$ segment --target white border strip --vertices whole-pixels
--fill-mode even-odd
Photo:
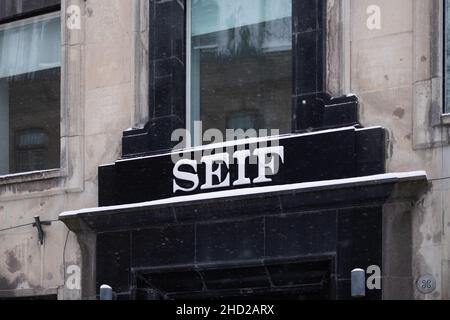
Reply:
[[[414,171],[416,172],[393,173],[377,175],[355,178],[304,183],[251,188],[222,191],[211,193],[200,194],[189,196],[182,196],[147,202],[138,203],[126,205],[92,208],[85,209],[74,211],[69,211],[61,214],[60,218],[96,213],[101,213],[115,211],[121,211],[133,209],[141,209],[155,206],[170,205],[199,201],[205,201],[217,199],[222,199],[243,196],[259,195],[280,192],[286,192],[298,190],[320,189],[325,187],[332,188],[356,185],[379,184],[392,181],[394,182],[424,180],[428,180],[426,171]]]

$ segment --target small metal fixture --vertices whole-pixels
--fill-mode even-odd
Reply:
[[[113,290],[110,286],[106,285],[102,285],[100,288],[100,300],[106,300],[104,301],[113,300]]]
[[[35,223],[33,223],[33,227],[36,227],[38,232],[38,236],[40,244],[43,245],[44,243],[45,234],[43,228],[43,226],[47,226],[51,225],[51,222],[47,222],[45,221],[43,222],[41,221],[39,216],[34,217]]]
[[[352,270],[351,275],[351,290],[352,298],[364,298],[366,295],[366,282],[365,271],[362,269],[357,268],[359,269],[356,269]]]
[[[436,289],[437,283],[436,284],[436,279],[434,276],[430,275],[422,275],[416,282],[416,286],[418,291],[423,294],[429,294],[433,293]]]

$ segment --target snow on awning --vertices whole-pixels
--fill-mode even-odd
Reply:
[[[415,172],[393,173],[346,179],[284,185],[252,188],[176,197],[154,201],[115,206],[91,208],[65,212],[60,215],[60,220],[78,230],[84,227],[74,220],[81,220],[85,222],[89,229],[99,230],[136,225],[141,227],[146,223],[158,225],[170,223],[176,223],[183,220],[183,215],[195,212],[197,218],[201,218],[202,212],[210,218],[213,212],[214,217],[223,214],[229,217],[235,215],[246,215],[267,210],[273,212],[279,209],[281,214],[285,202],[298,206],[298,210],[307,210],[343,205],[369,203],[373,204],[377,203],[382,204],[389,201],[412,200],[418,197],[422,191],[428,184],[427,173],[422,171]],[[105,216],[109,216],[108,222],[104,223]]]

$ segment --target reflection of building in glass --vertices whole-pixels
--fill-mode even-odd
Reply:
[[[54,14],[22,20],[0,26],[0,106],[2,117],[0,129],[3,134],[0,152],[2,160],[0,167],[0,174],[10,174],[41,170],[54,169],[60,166],[60,65],[60,17]],[[46,135],[45,143],[38,145],[29,140],[33,130],[42,132],[35,137]],[[30,144],[25,145],[27,136]]]
[[[224,132],[235,127],[226,127],[228,117],[239,112],[258,114],[258,129],[278,129],[282,132],[289,132],[291,124],[290,117],[292,89],[292,11],[289,1],[270,2],[252,1],[214,1],[210,2],[194,1],[192,7],[192,49],[190,57],[191,61],[191,98],[189,106],[192,121],[202,121],[205,131],[211,128],[217,128]]]

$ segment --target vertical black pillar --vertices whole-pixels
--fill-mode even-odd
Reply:
[[[326,51],[325,46],[326,4],[326,0],[293,0],[293,81],[294,85],[293,92],[293,125],[294,131],[299,131],[321,127],[323,122],[324,106],[324,98],[322,94],[324,90],[324,64]]]
[[[185,80],[186,76],[186,5],[185,0],[149,0],[150,9],[149,26],[149,103],[149,122],[143,130],[135,130],[124,133],[123,142],[123,157],[130,157],[170,150],[177,143],[171,141],[172,132],[177,129],[185,128],[186,100]]]

